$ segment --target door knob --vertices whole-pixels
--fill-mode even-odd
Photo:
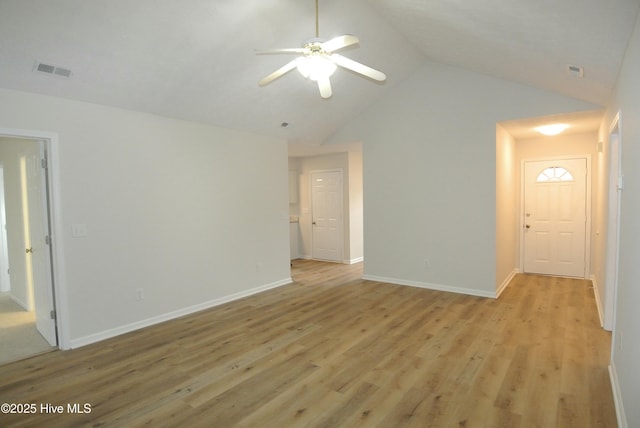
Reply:
[[[526,226],[525,224],[526,229],[529,229],[530,227],[531,226],[527,224]]]
[[[314,221],[313,220],[312,225],[316,225],[316,222]]]
[[[33,253],[33,249],[31,248],[27,248],[26,251],[27,254],[32,253]]]

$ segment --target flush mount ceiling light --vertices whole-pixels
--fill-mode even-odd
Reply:
[[[550,124],[537,127],[533,129],[542,134],[547,136],[551,136],[558,135],[570,126],[566,124],[556,123],[558,124]]]
[[[339,36],[326,41],[319,40],[318,9],[318,0],[315,1],[316,8],[315,12],[316,18],[316,37],[304,44],[302,48],[277,49],[257,51],[256,54],[303,54],[282,67],[259,81],[259,86],[265,86],[295,68],[306,78],[317,83],[322,98],[330,98],[332,94],[330,78],[339,66],[377,81],[382,82],[386,80],[386,75],[382,72],[333,52],[359,43],[359,39],[352,35]]]

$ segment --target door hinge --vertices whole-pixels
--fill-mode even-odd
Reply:
[[[47,161],[46,157],[41,159],[41,165],[43,169],[47,169]]]
[[[45,243],[46,245],[50,245],[51,244],[51,240],[49,235],[46,235],[45,238]]]
[[[57,315],[55,309],[50,311],[50,315],[51,319],[55,320],[57,319]]]

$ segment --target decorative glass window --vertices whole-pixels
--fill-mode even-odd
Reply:
[[[542,171],[538,176],[536,182],[562,181],[573,181],[574,179],[572,175],[569,171],[562,167],[549,167]]]

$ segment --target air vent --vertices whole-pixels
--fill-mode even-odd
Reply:
[[[51,74],[54,72],[55,68],[54,66],[42,63],[39,63],[37,66],[37,71],[38,71]]]
[[[35,65],[34,70],[39,72],[64,78],[69,78],[72,74],[71,70],[66,68],[40,62],[36,61]]]
[[[574,65],[567,65],[567,72],[570,76],[580,78],[584,77],[584,70],[582,67]]]

